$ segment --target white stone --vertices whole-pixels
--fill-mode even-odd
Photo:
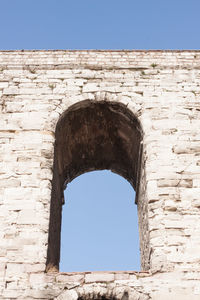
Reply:
[[[86,299],[102,297],[109,298],[114,297],[118,300],[134,300],[187,299],[199,300],[200,230],[199,222],[200,198],[200,114],[199,107],[200,51],[61,51],[0,51],[0,210],[0,294],[2,299],[65,299],[76,300],[82,296]],[[151,270],[144,272],[105,272],[99,273],[95,272],[60,274],[54,265],[53,273],[45,273],[47,255],[55,137],[55,130],[58,121],[72,105],[79,104],[85,100],[93,103],[96,101],[120,104],[137,118],[143,131],[143,152],[139,182],[138,203],[142,266]],[[57,168],[62,169],[60,160]]]

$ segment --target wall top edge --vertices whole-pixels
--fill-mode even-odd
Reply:
[[[18,52],[22,53],[25,52],[98,52],[120,52],[124,53],[129,52],[139,52],[144,53],[155,52],[166,53],[164,52],[179,53],[184,52],[197,53],[195,52],[200,53],[200,49],[185,49],[181,50],[175,49],[172,50],[168,49],[160,50],[162,49],[147,49],[149,50],[141,49],[104,49],[80,49],[82,50],[76,49],[46,49],[48,50],[40,49],[27,49],[15,50],[11,49],[13,50],[0,50],[0,53],[11,52],[11,53],[15,52],[19,53]]]

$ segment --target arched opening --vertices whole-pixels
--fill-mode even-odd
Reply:
[[[64,190],[67,184],[75,178],[83,173],[95,170],[109,170],[122,176],[130,182],[136,192],[136,201],[139,193],[139,187],[140,169],[142,153],[142,140],[143,136],[140,124],[130,110],[124,105],[119,103],[106,101],[96,102],[87,100],[76,104],[70,107],[60,118],[57,124],[55,138],[54,160],[51,202],[48,248],[47,259],[47,270],[58,269],[60,258],[60,242],[61,220],[62,205],[64,202]]]
[[[65,191],[65,202],[62,211],[61,247],[60,270],[62,272],[99,271],[140,270],[139,237],[137,211],[137,207],[134,202],[135,197],[135,193],[129,182],[122,177],[109,171],[96,171],[85,173],[75,178],[67,187]]]

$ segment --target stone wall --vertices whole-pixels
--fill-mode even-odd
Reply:
[[[0,299],[114,299],[120,300],[133,299],[143,300],[176,299],[200,299],[200,106],[200,51],[0,51],[0,58],[0,234]],[[141,125],[143,134],[141,144],[141,167],[138,171],[140,179],[137,192],[137,197],[142,255],[142,264],[145,271],[137,272],[112,272],[60,273],[53,267],[46,271],[53,169],[54,146],[56,125],[64,113],[73,105],[83,101],[91,101],[91,103],[117,103],[126,107],[135,117]]]

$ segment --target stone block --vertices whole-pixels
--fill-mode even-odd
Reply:
[[[35,273],[37,274],[32,273],[34,274],[30,274],[30,284],[32,285],[37,284],[35,285],[40,285],[44,283],[45,281],[45,277],[47,276],[43,273],[37,273],[39,274]]]
[[[66,283],[71,282],[69,283],[73,282],[71,283],[76,282],[83,282],[84,280],[84,274],[73,274],[69,275],[67,274],[63,274],[61,273],[60,275],[56,276],[56,280],[57,282]]]
[[[6,278],[13,277],[14,279],[16,275],[19,276],[20,276],[20,273],[23,273],[25,270],[25,268],[23,264],[21,263],[8,263],[6,266]]]
[[[114,281],[114,274],[112,273],[105,273],[101,272],[103,273],[90,273],[85,275],[85,283],[100,282],[110,282]]]
[[[19,214],[17,221],[18,224],[38,224],[38,219],[37,221],[36,213],[34,209],[33,210],[29,209],[24,209],[20,211]]]
[[[25,271],[29,273],[39,273],[44,272],[46,268],[45,264],[25,264]]]

